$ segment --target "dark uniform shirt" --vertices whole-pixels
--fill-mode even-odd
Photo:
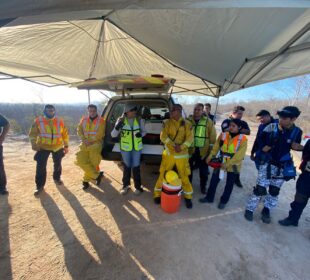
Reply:
[[[230,124],[230,122],[233,118],[231,117],[229,118],[224,120],[221,125],[222,132],[228,131],[227,130]],[[249,126],[248,126],[247,122],[246,122],[242,120],[241,121],[241,129],[245,129],[250,130]]]
[[[256,137],[251,151],[251,155],[253,155],[259,151],[261,151],[261,150],[264,146],[261,138],[262,138],[263,131],[266,127],[267,126],[271,123],[278,123],[278,119],[275,119],[271,117],[271,121],[269,123],[265,124],[261,124],[259,125]]]
[[[7,125],[8,125],[8,121],[4,116],[0,114],[0,127],[1,129]]]
[[[280,159],[285,155],[289,153],[290,153],[291,147],[292,142],[299,143],[300,145],[302,138],[302,130],[299,128],[294,140],[291,139],[291,135],[293,130],[296,126],[294,125],[289,129],[278,130],[276,127],[279,125],[274,123],[267,126],[266,126],[262,134],[262,145],[266,147],[266,145],[271,147],[270,156],[271,154],[271,160],[273,164],[277,164],[280,163]]]

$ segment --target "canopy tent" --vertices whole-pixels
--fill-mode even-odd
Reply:
[[[283,78],[310,73],[310,5],[309,1],[131,1],[73,1],[69,0],[57,1],[30,1],[28,6],[24,3],[28,1],[13,0],[0,4],[0,73],[16,77],[57,85],[77,82],[90,78],[100,78],[122,74],[137,74],[145,76],[160,74],[176,79],[174,91],[183,94],[203,94],[217,97],[239,89]]]

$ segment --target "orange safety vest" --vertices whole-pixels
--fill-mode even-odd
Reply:
[[[84,116],[82,120],[82,124],[83,132],[84,136],[89,139],[95,140],[96,136],[98,132],[99,124],[103,121],[101,117],[99,116],[96,117],[91,123],[91,119],[87,116]]]
[[[221,140],[223,141],[223,145],[221,146],[221,150],[222,154],[226,161],[233,157],[234,155],[238,150],[242,142],[243,142],[246,140],[246,136],[244,134],[240,134],[234,137],[232,143],[228,144],[229,140],[229,132],[223,132],[222,135]]]
[[[61,145],[63,142],[61,131],[64,127],[64,122],[57,117],[56,117],[52,120],[53,124],[51,127],[50,122],[45,117],[41,116],[40,116],[36,118],[36,122],[40,132],[39,134],[40,142],[41,144],[52,145],[50,146],[57,145]]]

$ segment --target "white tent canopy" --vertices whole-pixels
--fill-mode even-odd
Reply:
[[[13,0],[0,4],[0,73],[58,85],[80,81],[91,77],[99,78],[120,74],[138,74],[142,75],[161,74],[177,79],[174,91],[183,94],[202,94],[218,96],[243,88],[283,78],[310,73],[310,1],[120,1],[51,1],[26,1]]]

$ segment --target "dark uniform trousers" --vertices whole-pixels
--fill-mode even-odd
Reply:
[[[60,180],[62,169],[61,163],[62,159],[64,156],[64,150],[62,147],[61,149],[55,152],[46,150],[41,150],[36,152],[34,159],[37,163],[36,170],[35,182],[38,189],[44,187],[46,182],[46,174],[47,176],[46,168],[48,159],[50,154],[52,153],[53,163],[54,161],[54,166],[53,179],[56,180]]]

